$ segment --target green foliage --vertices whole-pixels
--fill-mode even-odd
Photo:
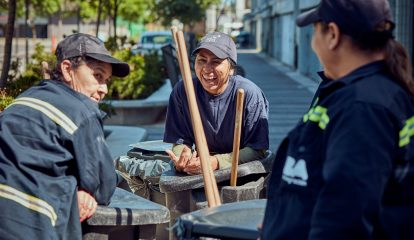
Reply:
[[[220,3],[220,0],[159,0],[155,6],[154,5],[154,10],[157,17],[156,18],[160,20],[164,26],[170,26],[172,21],[175,19],[177,19],[185,24],[192,25],[196,22],[202,20],[205,16],[206,9],[211,5]]]
[[[30,9],[29,10],[30,14],[29,18],[34,18],[34,16],[40,16],[45,17],[49,16],[54,13],[57,12],[61,5],[61,0],[29,0],[29,5]],[[17,4],[17,11],[16,13],[18,17],[23,17],[25,14],[26,9],[25,6],[25,0],[15,0]]]
[[[27,66],[25,72],[21,73],[20,74],[19,70],[21,63],[20,58],[12,62],[5,88],[1,90],[1,104],[3,108],[7,105],[3,105],[10,103],[10,99],[17,97],[20,93],[24,91],[30,87],[40,82],[43,78],[43,74],[41,64],[42,60],[48,62],[49,66],[54,66],[56,61],[54,55],[51,54],[44,51],[45,50],[44,46],[40,44],[36,44],[34,53],[32,56],[31,61]]]
[[[153,9],[155,5],[155,0],[123,0],[120,5],[119,8],[119,14],[124,20],[132,22],[141,22],[146,20],[150,17],[151,13],[152,12],[148,9]]]
[[[6,90],[4,89],[0,89],[0,112],[4,110],[13,100],[14,99],[13,97],[8,95]]]
[[[145,55],[134,55],[128,50],[126,49],[115,52],[114,56],[124,61],[128,62],[131,68],[131,72],[126,78],[119,78],[115,77],[109,82],[107,99],[142,99],[147,97],[156,90],[163,84],[165,78],[161,61],[156,53]]]
[[[40,79],[44,78],[43,77],[42,66],[42,61],[46,61],[48,63],[49,67],[50,68],[56,65],[56,59],[54,55],[54,54],[46,52],[44,47],[41,43],[40,45],[39,43],[35,45],[35,50],[33,56],[32,54],[31,62],[27,65],[26,70],[26,74],[34,75]]]

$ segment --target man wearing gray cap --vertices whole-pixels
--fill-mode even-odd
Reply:
[[[213,170],[227,168],[231,166],[236,104],[236,97],[237,89],[242,88],[245,92],[245,98],[242,131],[240,143],[240,152],[239,163],[263,158],[268,147],[268,102],[263,92],[250,80],[234,74],[237,61],[237,53],[235,43],[228,35],[220,32],[213,32],[206,35],[199,43],[193,53],[195,57],[195,71],[197,78],[193,79],[197,102],[199,109],[210,154],[210,160]],[[201,174],[200,162],[196,152],[191,150],[195,143],[195,139],[191,123],[191,117],[183,82],[181,81],[176,85],[171,94],[168,107],[164,137],[164,142],[173,143],[173,148],[167,152],[174,163],[176,170],[185,172],[189,174]]]
[[[53,80],[46,80],[20,94],[0,115],[0,239],[81,239],[81,221],[89,217],[95,212],[97,204],[108,204],[117,184],[120,179],[115,171],[110,153],[104,139],[102,120],[103,115],[97,105],[107,92],[107,83],[111,76],[126,77],[129,73],[129,65],[112,57],[99,39],[86,34],[74,34],[66,38],[58,44],[56,52],[57,64],[52,75]]]
[[[318,7],[298,16],[296,23],[300,27],[313,24],[314,28],[312,47],[324,68],[319,74],[322,79],[311,106],[298,125],[292,130],[279,147],[269,183],[268,200],[262,230],[262,239],[316,239],[320,240],[343,239],[414,239],[414,141],[410,138],[414,137],[414,84],[407,52],[392,36],[394,25],[388,0],[322,0]]]

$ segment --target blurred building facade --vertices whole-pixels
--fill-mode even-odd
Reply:
[[[251,6],[251,11],[243,16],[244,29],[251,33],[251,45],[265,53],[265,54],[274,58],[283,64],[317,81],[318,78],[316,72],[321,70],[321,66],[316,56],[311,49],[311,41],[313,30],[312,26],[301,28],[296,27],[295,20],[297,15],[316,6],[320,0],[249,0],[248,6]],[[413,37],[414,27],[414,1],[410,0],[389,0],[393,11],[393,15],[396,23],[395,38],[405,46],[413,61],[414,52],[413,47],[414,41]]]

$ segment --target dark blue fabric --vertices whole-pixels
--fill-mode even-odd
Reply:
[[[235,118],[237,89],[241,88],[245,90],[244,109],[240,147],[250,147],[257,150],[268,149],[269,145],[268,118],[268,102],[264,94],[254,83],[249,80],[237,75],[230,77],[228,86],[222,94],[214,96],[205,91],[200,83],[197,79],[193,79],[196,97],[210,153],[228,153],[232,152]],[[176,85],[171,94],[168,107],[164,137],[164,142],[180,144],[185,144],[192,147],[195,142],[186,94],[182,80]]]
[[[403,147],[399,147],[400,132],[406,121],[414,115],[414,104],[408,93],[383,71],[384,66],[383,62],[374,62],[358,69],[343,78],[333,81],[324,80],[320,86],[314,104],[326,108],[330,121],[324,130],[314,121],[301,121],[288,135],[278,150],[269,184],[268,201],[263,224],[262,239],[414,239],[414,229],[408,223],[414,222],[414,141]]]
[[[102,115],[97,105],[86,96],[74,91],[59,81],[47,80],[27,90],[19,96],[35,98],[49,103],[58,109],[74,122],[78,128],[72,135],[41,112],[30,107],[21,105],[12,105],[0,114],[0,183],[7,185],[27,194],[32,195],[49,203],[54,209],[57,215],[56,227],[52,227],[50,219],[43,215],[19,205],[14,202],[1,197],[0,222],[15,229],[5,229],[14,232],[23,232],[30,239],[40,231],[54,239],[81,239],[81,233],[76,194],[77,188],[82,189],[92,194],[99,204],[108,204],[113,193],[118,179],[114,169],[110,153],[105,142],[101,119]],[[45,239],[39,235],[37,239]],[[20,223],[24,218],[24,224]],[[0,224],[1,229],[4,225]]]

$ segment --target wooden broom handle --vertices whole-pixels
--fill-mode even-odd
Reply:
[[[230,186],[236,186],[237,182],[237,173],[239,156],[240,142],[242,124],[243,112],[244,94],[244,90],[242,89],[238,89],[237,92],[236,110],[235,123],[234,131],[233,146],[233,150],[231,171]]]
[[[205,192],[209,207],[219,206],[221,203],[215,178],[210,162],[209,158],[210,156],[204,131],[196,99],[195,94],[188,58],[184,37],[183,32],[179,30],[176,34],[176,44],[178,48],[179,56],[180,69],[182,74],[187,97],[190,111],[194,135],[195,135],[195,141],[198,155],[200,158],[205,190]]]

